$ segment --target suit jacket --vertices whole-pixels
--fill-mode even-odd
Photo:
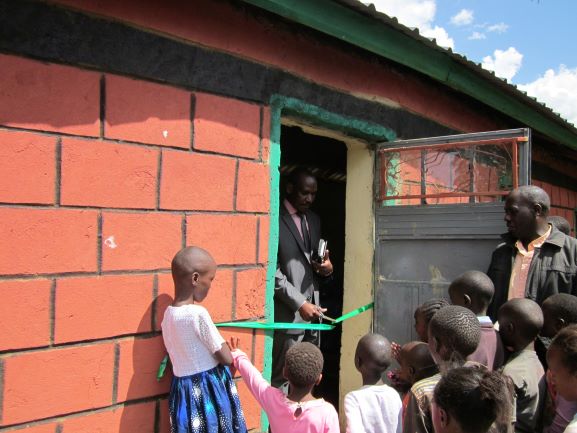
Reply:
[[[319,296],[318,292],[319,280],[315,274],[311,262],[311,253],[306,251],[302,238],[291,216],[282,202],[279,211],[279,240],[277,262],[277,269],[275,277],[274,310],[274,317],[276,322],[305,323],[298,312],[301,305],[306,301],[319,305]],[[313,211],[306,211],[306,216],[313,250],[317,248],[321,234],[319,217]],[[302,334],[304,330],[286,330],[285,332],[293,334]]]

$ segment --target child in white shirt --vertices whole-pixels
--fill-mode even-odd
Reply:
[[[355,355],[355,366],[362,376],[364,385],[359,389],[348,393],[344,400],[344,406],[347,422],[346,433],[400,433],[402,429],[402,402],[397,392],[391,387],[383,383],[382,376],[391,363],[391,345],[386,338],[378,334],[367,334],[359,340]]]
[[[177,253],[172,262],[172,275],[175,287],[175,299],[172,305],[167,308],[162,323],[163,340],[170,357],[174,372],[169,398],[169,408],[172,433],[246,433],[247,430],[236,387],[227,366],[232,364],[232,356],[229,348],[215,326],[208,312],[204,307],[194,304],[205,299],[216,273],[216,264],[208,252],[196,247],[188,247]]]

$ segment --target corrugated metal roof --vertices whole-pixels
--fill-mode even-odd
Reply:
[[[441,47],[433,40],[422,36],[417,29],[411,29],[399,23],[397,19],[377,11],[373,5],[368,6],[356,0],[242,0],[245,2],[334,37],[426,75],[457,91],[467,95],[520,122],[520,126],[526,126],[569,148],[577,149],[577,128],[551,109],[525,93],[512,84],[450,49]]]
[[[465,56],[455,52],[450,48],[446,48],[437,44],[435,39],[428,38],[420,34],[418,28],[410,28],[400,23],[395,17],[391,17],[384,13],[377,11],[374,4],[365,4],[357,0],[332,0],[333,2],[341,4],[382,23],[395,28],[399,31],[414,38],[432,49],[445,53],[456,61],[472,69],[477,73],[503,87],[504,90],[512,92],[516,96],[522,98],[537,109],[541,110],[548,115],[552,115],[555,119],[560,121],[570,128],[577,134],[577,128],[559,114],[545,104],[530,96],[515,85],[502,78],[496,76],[493,71],[489,71],[483,68],[480,63],[476,63],[470,60]]]

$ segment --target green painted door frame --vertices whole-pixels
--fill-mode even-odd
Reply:
[[[281,121],[283,117],[289,116],[328,130],[337,131],[355,138],[375,143],[395,140],[396,136],[393,131],[380,125],[353,118],[345,117],[328,111],[300,100],[279,95],[272,95],[270,102],[271,113],[270,122],[270,189],[270,223],[268,249],[268,261],[266,281],[266,292],[265,315],[267,322],[274,322],[274,290],[278,244],[279,228],[280,180],[281,134]],[[265,331],[265,344],[264,377],[270,378],[272,369],[272,359],[273,331]],[[263,411],[261,419],[261,428],[264,432],[268,429],[268,420]]]

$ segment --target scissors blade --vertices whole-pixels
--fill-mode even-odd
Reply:
[[[336,319],[332,318],[321,313],[321,318],[328,321],[332,322],[336,322]]]

